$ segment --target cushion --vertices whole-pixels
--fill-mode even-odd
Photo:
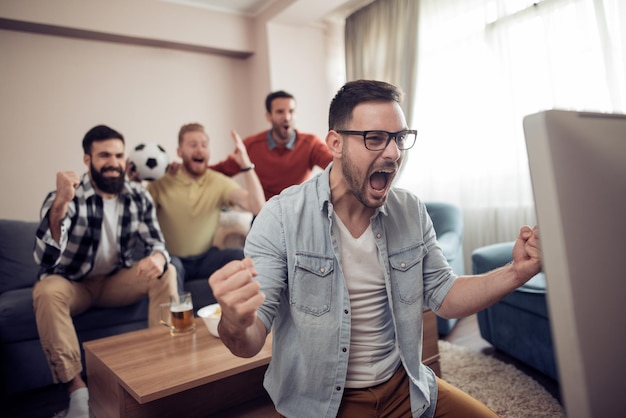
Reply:
[[[0,220],[0,293],[13,289],[17,289],[30,287],[37,281],[38,277],[39,267],[33,257],[36,230],[38,226],[38,222],[31,222],[12,220]]]

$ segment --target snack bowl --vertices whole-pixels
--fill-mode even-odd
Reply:
[[[218,303],[215,303],[210,305],[205,306],[198,310],[197,315],[202,318],[208,329],[210,334],[218,338],[219,338],[218,329],[218,324],[220,320],[221,316],[221,308]]]

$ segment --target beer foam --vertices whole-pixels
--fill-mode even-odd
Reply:
[[[194,308],[193,307],[192,303],[185,303],[183,304],[179,304],[174,306],[170,306],[170,311],[173,312],[179,312],[190,311]]]

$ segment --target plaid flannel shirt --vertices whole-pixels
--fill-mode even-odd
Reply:
[[[34,254],[35,261],[41,266],[40,276],[47,274],[57,274],[72,280],[80,280],[91,271],[100,239],[103,214],[103,200],[96,192],[86,172],[75,192],[75,197],[69,205],[67,213],[61,224],[61,233],[60,242],[56,242],[52,237],[48,221],[48,213],[56,195],[55,191],[48,194],[41,209],[41,222],[37,230]],[[118,196],[124,208],[120,215],[120,225],[117,242],[120,258],[116,266],[111,267],[116,270],[123,267],[129,268],[138,260],[154,252],[162,252],[169,262],[169,255],[165,248],[164,239],[157,220],[154,204],[150,195],[141,184],[127,181],[123,190]]]

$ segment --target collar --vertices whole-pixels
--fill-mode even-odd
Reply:
[[[272,135],[272,130],[270,129],[267,134],[268,147],[271,150],[275,149],[278,145],[278,144],[274,139]],[[290,134],[290,138],[285,147],[290,150],[294,149],[296,138],[296,130],[293,130]]]
[[[201,186],[205,183],[211,169],[207,168],[204,174],[199,178],[193,178],[185,173],[182,167],[171,177],[174,181],[182,184],[188,186],[195,183]],[[170,174],[166,174],[166,176],[171,176]]]
[[[80,185],[82,186],[84,193],[84,197],[87,199],[97,194],[95,188],[92,183],[88,173],[84,173],[81,180]]]

